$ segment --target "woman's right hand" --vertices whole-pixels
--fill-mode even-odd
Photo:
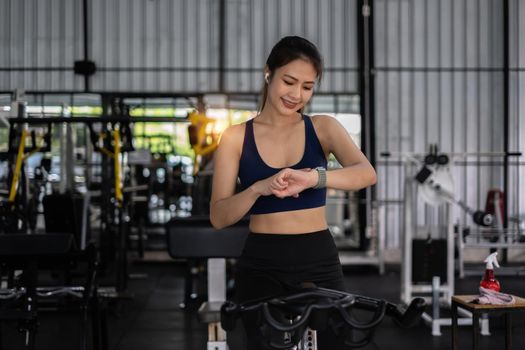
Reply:
[[[263,180],[258,181],[252,185],[253,190],[261,196],[275,195],[281,198],[289,196],[298,197],[299,193],[307,187],[301,185],[297,186],[298,185],[293,174],[297,172],[302,172],[298,174],[303,174],[312,170],[308,168],[298,170],[285,168],[276,174]],[[287,189],[291,190],[290,193],[285,193]],[[293,182],[290,183],[288,179]]]
[[[273,194],[272,189],[282,189],[286,188],[286,184],[284,184],[280,181],[278,181],[280,172],[265,179],[255,182],[251,187],[255,192],[261,196],[268,196]]]

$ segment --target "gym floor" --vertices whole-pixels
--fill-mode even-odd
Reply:
[[[135,262],[130,267],[130,272],[135,275],[143,274],[145,278],[129,280],[129,291],[134,297],[110,305],[108,318],[109,350],[142,350],[187,349],[191,350],[206,349],[207,326],[198,322],[195,307],[184,311],[178,306],[183,299],[184,283],[184,264],[171,261],[165,262]],[[451,336],[449,327],[442,327],[442,336],[432,336],[429,328],[423,325],[408,329],[400,329],[386,317],[377,329],[373,343],[362,349],[451,349]],[[345,267],[345,275],[347,287],[353,293],[395,301],[399,300],[399,291],[400,279],[398,266],[387,266],[385,276],[380,276],[374,268],[362,267]],[[79,329],[79,318],[72,314],[41,314],[37,341],[37,349],[78,349]],[[480,349],[502,349],[504,345],[504,337],[503,318],[493,317],[490,323],[491,336],[480,336]],[[2,327],[2,349],[14,350],[23,348],[23,335],[16,332],[14,326],[7,324]],[[513,318],[513,349],[525,349],[525,332],[520,331],[525,325],[525,313],[514,313]],[[497,276],[507,293],[524,295],[525,285],[521,278]],[[471,294],[475,292],[479,282],[479,277],[470,277],[457,281],[456,294]],[[471,348],[472,341],[471,326],[461,326],[459,332],[460,348],[465,349]],[[238,348],[235,339],[230,346],[233,350]]]

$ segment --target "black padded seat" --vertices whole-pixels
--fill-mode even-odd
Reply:
[[[218,230],[213,227],[206,216],[205,218],[198,217],[196,218],[178,219],[168,222],[167,227],[168,253],[173,258],[235,258],[240,256],[249,232],[247,221],[242,221],[235,225],[224,229]]]
[[[22,234],[15,233],[0,235],[0,256],[7,257],[34,256],[43,256],[65,254],[73,250],[74,240],[72,234]]]

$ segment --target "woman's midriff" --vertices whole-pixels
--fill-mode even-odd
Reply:
[[[305,233],[319,231],[327,229],[327,226],[325,214],[325,206],[315,208],[281,212],[267,214],[251,215],[249,228],[251,232],[256,233],[300,234]]]

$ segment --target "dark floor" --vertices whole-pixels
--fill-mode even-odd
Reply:
[[[206,349],[207,326],[198,322],[195,311],[185,311],[180,309],[179,304],[183,298],[183,265],[175,262],[153,263],[133,263],[130,269],[131,273],[147,274],[147,278],[129,280],[129,288],[134,298],[111,305],[109,319],[109,350],[123,350]],[[451,349],[450,327],[442,327],[442,336],[432,336],[429,328],[423,325],[410,329],[399,329],[390,319],[385,319],[377,329],[374,341],[363,349]],[[386,299],[390,301],[398,301],[400,280],[398,270],[394,267],[387,267],[386,275],[380,276],[374,268],[354,267],[345,269],[347,288],[353,293]],[[71,314],[57,315],[44,314],[40,318],[40,324],[37,339],[37,349],[77,349],[79,336],[78,318]],[[504,349],[504,332],[502,319],[496,317],[491,320],[491,336],[480,336],[480,349]],[[13,350],[23,348],[23,335],[15,333],[13,324],[2,325],[2,349]],[[525,313],[516,313],[513,317],[513,349],[525,349]],[[499,277],[504,292],[525,296],[525,283],[522,277]],[[478,276],[457,281],[456,294],[471,294],[476,291],[479,281]],[[471,327],[463,326],[459,332],[461,349],[471,349]]]

